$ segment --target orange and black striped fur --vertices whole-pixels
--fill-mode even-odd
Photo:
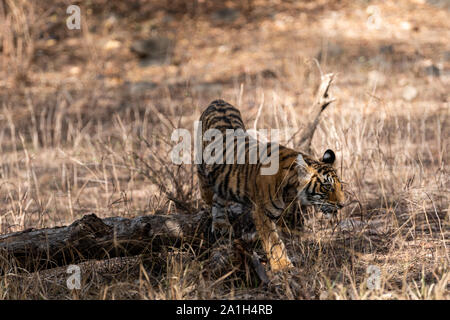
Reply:
[[[334,151],[327,150],[321,160],[315,160],[302,153],[280,145],[266,144],[269,157],[278,147],[278,169],[274,175],[261,175],[261,169],[265,166],[259,158],[256,163],[249,161],[249,154],[255,140],[246,134],[245,144],[236,139],[227,146],[225,137],[227,129],[238,130],[246,130],[239,110],[222,100],[215,100],[207,108],[200,117],[203,135],[210,129],[215,129],[223,133],[223,163],[207,163],[203,161],[197,165],[197,170],[202,198],[212,209],[213,222],[212,227],[213,232],[225,233],[230,231],[231,227],[228,220],[226,207],[229,202],[237,202],[243,205],[253,207],[252,215],[256,229],[273,271],[292,267],[292,263],[286,253],[285,247],[277,231],[276,221],[285,211],[288,206],[295,201],[299,200],[302,206],[312,205],[318,208],[327,216],[335,213],[343,205],[344,197],[341,183],[332,165],[335,159]],[[230,150],[236,154],[245,151],[245,163],[238,162],[235,155],[233,163],[225,163],[226,155]],[[203,136],[203,150],[210,144]]]

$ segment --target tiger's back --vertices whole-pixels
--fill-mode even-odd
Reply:
[[[215,163],[209,164],[205,161],[201,161],[197,168],[202,195],[202,197],[209,206],[213,203],[213,196],[216,192],[222,198],[231,200],[242,203],[248,201],[244,190],[249,190],[249,180],[242,179],[243,184],[242,189],[240,178],[247,167],[247,172],[255,170],[255,165],[251,165],[237,164],[237,159],[231,163],[225,163],[227,146],[224,146],[222,156],[222,163]],[[246,129],[239,110],[226,102],[222,100],[214,100],[201,115],[200,120],[202,127],[202,136],[204,137],[206,132],[211,129],[220,131],[222,137],[226,137],[227,130],[237,131],[241,129],[244,133]],[[203,139],[203,151],[207,148],[209,142]],[[236,149],[233,142],[233,153]]]
[[[258,153],[257,148],[262,146],[253,137],[245,133],[246,129],[239,110],[233,106],[222,100],[214,100],[203,113],[200,118],[202,125],[202,136],[210,129],[220,131],[223,139],[222,159],[224,163],[216,163],[208,164],[204,161],[198,165],[198,172],[200,180],[202,193],[206,195],[202,198],[209,204],[212,204],[214,194],[226,201],[231,201],[238,202],[246,206],[252,206],[259,201],[258,197],[258,193],[267,193],[267,198],[270,199],[270,193],[275,192],[274,188],[281,183],[274,181],[269,184],[267,190],[258,190],[257,179],[262,166],[263,166],[258,155],[255,157],[254,162],[250,161],[252,151]],[[277,146],[279,155],[280,162],[288,169],[298,156],[298,152],[282,146]],[[233,139],[227,144],[226,140],[227,130],[234,132],[241,131],[244,135],[245,140]],[[290,180],[292,188],[297,181],[292,172],[283,178]],[[272,155],[272,144],[266,144],[268,158]],[[226,161],[228,153],[232,153],[235,155],[231,161]],[[242,154],[244,158],[244,164],[238,161],[239,157],[238,154]],[[205,150],[210,142],[203,140],[203,150]]]

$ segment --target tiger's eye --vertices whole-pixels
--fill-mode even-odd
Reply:
[[[332,191],[333,187],[334,186],[330,183],[325,183],[324,182],[323,187],[326,191]]]

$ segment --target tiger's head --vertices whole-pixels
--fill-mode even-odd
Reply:
[[[330,218],[337,213],[338,209],[343,207],[345,200],[345,196],[343,191],[342,184],[333,166],[336,157],[333,151],[328,148],[319,162],[299,153],[297,157],[296,163],[301,190],[298,191],[298,195],[301,205],[311,205],[318,209],[323,213],[325,217]]]

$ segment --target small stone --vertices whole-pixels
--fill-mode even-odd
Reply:
[[[48,39],[45,43],[45,44],[47,47],[51,47],[55,45],[57,42],[55,39]]]
[[[380,46],[379,51],[382,54],[388,55],[392,55],[394,52],[394,48],[392,44],[388,45],[384,45]]]
[[[261,76],[266,79],[270,79],[270,78],[274,79],[277,78],[277,74],[272,70],[268,69],[263,69],[265,70],[261,71]]]
[[[241,13],[237,10],[232,8],[224,8],[216,11],[211,15],[212,20],[216,22],[229,23],[231,23],[238,19]]]
[[[104,47],[105,50],[113,50],[119,48],[121,46],[121,42],[116,40],[110,40],[108,41],[107,41]]]
[[[72,75],[77,75],[79,74],[81,70],[80,71],[80,67],[76,66],[72,66],[69,70],[69,73]]]
[[[174,45],[172,40],[164,37],[154,37],[149,39],[139,40],[135,41],[131,46],[131,51],[135,53],[142,59],[146,59],[150,63],[162,63],[166,61],[171,55],[172,50]]]
[[[412,29],[412,27],[411,23],[407,21],[404,21],[400,23],[401,30],[402,29],[408,31]]]
[[[230,50],[230,48],[229,47],[225,45],[222,45],[218,47],[218,52],[220,53],[224,53]]]
[[[418,93],[418,91],[415,87],[411,86],[407,86],[403,89],[403,93],[402,95],[403,99],[407,101],[411,101],[417,97]]]
[[[426,67],[425,66],[425,71],[427,74],[428,75],[436,77],[439,77],[440,75],[440,69],[436,66],[433,64]]]

